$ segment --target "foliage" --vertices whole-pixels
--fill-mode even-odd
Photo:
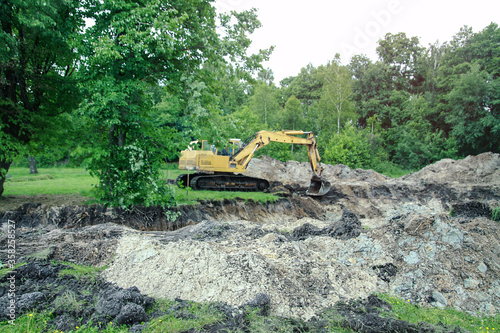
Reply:
[[[152,151],[151,147],[151,143],[146,140],[142,142],[137,142],[120,147],[115,148],[113,152],[108,151],[104,151],[96,158],[92,162],[90,166],[91,175],[99,178],[99,183],[96,187],[96,194],[102,204],[113,206],[118,206],[124,208],[128,208],[134,205],[143,205],[147,206],[156,205],[168,206],[174,204],[173,197],[170,190],[160,178],[159,165],[163,162],[159,155]]]
[[[491,215],[491,219],[495,221],[499,221],[500,223],[500,207],[494,207],[492,210]]]
[[[333,135],[328,143],[324,153],[324,162],[331,164],[344,164],[352,168],[370,168],[373,163],[372,160],[372,156],[369,143],[363,131],[357,130],[351,123],[347,123],[341,133]]]
[[[3,46],[0,50],[0,137],[1,143],[0,148],[0,196],[2,195],[5,176],[14,158],[37,145],[50,142],[55,133],[65,130],[60,125],[59,119],[63,113],[71,111],[80,100],[74,77],[78,57],[74,46],[80,41],[79,32],[85,24],[80,1],[72,0],[65,1],[51,0],[46,1],[22,0],[2,1],[0,6],[1,20],[0,40]]]
[[[429,105],[422,96],[412,96],[412,99],[405,103],[404,110],[408,114],[404,115],[405,121],[402,121],[387,132],[388,145],[394,141],[392,160],[396,163],[407,168],[413,169],[417,169],[437,161],[444,158],[453,158],[457,157],[456,141],[453,137],[445,138],[444,133],[440,130],[433,132],[431,129],[431,124],[426,117],[429,111]]]
[[[140,204],[149,205],[170,203],[172,198],[157,176],[161,159],[173,160],[181,146],[185,146],[192,138],[204,138],[217,143],[226,137],[217,124],[221,117],[217,108],[216,92],[221,89],[217,76],[226,77],[227,70],[231,70],[235,77],[243,78],[260,66],[260,62],[268,58],[269,50],[263,50],[256,55],[246,56],[246,50],[250,44],[249,34],[260,26],[254,10],[238,13],[234,12],[220,15],[221,37],[216,30],[216,10],[208,0],[174,1],[168,3],[154,0],[140,1],[119,1],[110,2],[92,2],[87,11],[96,23],[86,31],[85,37],[89,42],[81,48],[85,58],[81,72],[84,78],[82,87],[85,97],[80,109],[82,115],[90,120],[101,137],[93,159],[89,166],[93,174],[100,179],[97,194],[103,203],[125,207]],[[227,56],[232,60],[230,65],[227,60]]]
[[[335,59],[318,69],[318,76],[322,82],[321,97],[316,108],[315,117],[317,124],[318,132],[336,133],[340,133],[341,125],[350,120],[355,120],[357,115],[353,112],[352,93],[352,79],[350,74],[346,67],[340,65],[340,56],[337,54]],[[336,122],[331,121],[336,118]]]
[[[60,263],[72,267],[67,269],[63,269],[59,271],[59,277],[62,277],[66,275],[70,275],[75,277],[79,279],[89,279],[95,281],[97,277],[103,270],[107,268],[106,266],[100,267],[96,267],[84,265],[77,264],[69,262],[62,262]]]
[[[455,84],[453,89],[448,93],[447,98],[451,107],[451,112],[447,115],[446,120],[452,127],[451,134],[457,139],[460,150],[463,155],[472,154],[477,154],[484,151],[500,152],[500,85],[500,81],[495,81],[487,72],[481,71],[478,63],[472,65],[469,71],[461,75]]]

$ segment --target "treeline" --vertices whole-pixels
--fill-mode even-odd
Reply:
[[[307,65],[295,76],[284,79],[276,87],[271,70],[261,70],[255,79],[243,80],[229,72],[219,72],[214,83],[218,88],[218,95],[208,104],[201,101],[191,107],[208,114],[210,104],[213,111],[208,119],[188,119],[192,114],[181,101],[181,97],[168,92],[159,85],[150,93],[156,96],[153,102],[154,120],[159,128],[168,128],[173,139],[180,144],[173,144],[165,160],[175,161],[179,150],[191,139],[203,137],[220,146],[230,137],[245,138],[262,129],[280,130],[285,129],[311,130],[317,133],[324,162],[346,164],[352,167],[371,168],[383,171],[392,165],[406,169],[417,169],[443,158],[458,158],[487,151],[499,153],[500,149],[500,87],[498,78],[500,63],[500,29],[493,23],[475,34],[471,28],[464,27],[448,42],[422,47],[417,37],[408,37],[403,33],[386,35],[377,47],[378,61],[374,62],[362,55],[355,55],[347,65],[342,65],[338,55],[332,61],[318,67]],[[72,147],[51,148],[52,153],[38,156],[40,163],[49,164],[66,161],[73,165],[81,165],[91,154],[93,149],[82,149],[85,145],[71,139]],[[305,152],[295,147],[270,145],[262,153],[284,161],[291,159],[307,160]],[[206,83],[198,82],[199,86],[192,87],[192,93],[207,89]]]
[[[7,171],[12,163],[23,164],[33,155],[41,166],[62,164],[87,167],[99,180],[97,195],[105,204],[121,205],[169,203],[170,197],[159,178],[158,169],[166,162],[176,161],[178,154],[192,139],[205,138],[222,149],[229,138],[245,138],[260,130],[296,129],[312,131],[317,134],[323,162],[383,170],[391,167],[416,168],[445,157],[457,158],[486,151],[500,152],[500,88],[498,79],[500,62],[500,30],[494,22],[476,34],[465,26],[449,42],[422,47],[417,38],[399,34],[387,34],[377,47],[379,59],[376,63],[361,55],[354,56],[348,64],[342,64],[338,56],[318,68],[308,64],[296,76],[283,79],[277,87],[272,71],[261,66],[271,53],[272,47],[253,55],[247,55],[251,33],[261,26],[255,10],[218,15],[209,0],[173,0],[60,1],[10,0],[1,3],[1,41],[5,47],[0,48],[0,196]],[[282,160],[307,160],[306,153],[297,146],[267,145],[263,153]]]
[[[272,129],[300,129],[311,130],[318,134],[323,160],[328,163],[343,163],[353,167],[374,168],[382,171],[392,165],[407,169],[417,169],[443,158],[459,158],[488,151],[500,153],[500,31],[497,24],[493,23],[475,34],[471,28],[464,27],[448,42],[422,47],[417,37],[408,37],[404,33],[388,34],[378,43],[377,52],[379,60],[375,62],[362,55],[355,55],[346,66],[341,64],[338,55],[327,64],[316,67],[309,65],[303,68],[298,75],[281,80],[279,88],[272,83],[272,73],[262,71],[257,82],[248,88],[249,94],[243,94],[244,88],[232,87],[224,97],[222,108],[231,120],[224,127],[229,130],[233,124],[241,124],[236,132],[248,134],[264,127]],[[287,152],[282,148],[269,152],[276,157],[284,160],[291,158],[289,146]],[[241,91],[239,103],[233,101],[235,91]]]

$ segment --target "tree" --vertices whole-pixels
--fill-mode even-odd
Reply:
[[[305,121],[301,103],[299,99],[298,100],[293,94],[287,101],[284,108],[280,110],[279,119],[279,124],[282,129],[289,129],[293,130],[298,129],[298,130],[303,129],[303,125],[305,124]]]
[[[175,134],[166,122],[162,124],[153,120],[152,115],[168,109],[153,106],[157,98],[149,92],[162,85],[169,101],[162,105],[173,105],[176,117],[161,117],[166,121],[175,121],[175,129],[180,130],[186,139],[206,134],[214,138],[219,136],[217,101],[216,92],[220,87],[217,82],[217,72],[228,69],[226,57],[230,58],[234,70],[241,78],[253,71],[268,54],[266,50],[252,56],[246,56],[246,50],[250,41],[247,34],[260,26],[254,10],[239,13],[223,14],[220,19],[223,38],[216,33],[216,11],[209,0],[172,1],[156,0],[119,0],[115,1],[94,1],[89,11],[96,23],[86,31],[85,61],[81,70],[86,75],[82,88],[86,96],[81,108],[82,114],[94,122],[95,128],[103,136],[90,169],[99,177],[98,193],[104,203],[126,207],[139,204],[167,204],[171,199],[159,177],[158,168],[165,155],[171,153],[172,139]],[[163,138],[157,133],[167,133]],[[156,126],[163,126],[160,132]]]
[[[354,127],[351,122],[348,122],[339,134],[332,135],[323,155],[324,162],[332,164],[344,164],[352,168],[369,168],[372,164],[372,156],[370,152],[370,146],[363,132]]]
[[[329,132],[333,132],[331,119],[337,119],[336,134],[340,133],[341,127],[341,119],[343,123],[349,119],[357,118],[353,111],[352,96],[352,81],[350,73],[346,67],[340,65],[339,55],[337,54],[335,59],[323,67],[319,67],[318,75],[322,82],[322,87],[321,98],[318,105],[317,120],[319,124],[319,131],[325,130]]]
[[[273,84],[269,85],[263,82],[258,82],[255,87],[253,94],[249,99],[249,105],[250,109],[254,114],[258,116],[265,129],[272,128],[276,123],[277,117],[280,107],[278,103],[277,88]]]
[[[419,45],[419,39],[415,37],[408,38],[405,33],[401,33],[395,34],[387,33],[384,39],[379,41],[379,45],[376,50],[379,57],[383,63],[389,65],[395,90],[403,90],[412,93],[416,93],[420,92],[419,88],[422,84],[424,80],[423,70],[424,68],[422,61],[424,57],[424,48]]]
[[[79,95],[76,86],[75,71],[79,56],[75,48],[79,40],[79,32],[85,25],[80,1],[72,0],[63,1],[55,0],[40,1],[28,0],[7,0],[1,2],[0,9],[1,32],[0,39],[2,45],[0,52],[0,196],[3,192],[5,177],[13,160],[31,141],[46,142],[57,129],[54,125],[59,122],[55,119],[65,112],[71,111],[79,101]]]
[[[470,71],[461,75],[455,86],[447,96],[448,101],[452,111],[447,115],[446,120],[452,127],[451,134],[457,139],[461,155],[476,154],[486,151],[490,151],[496,153],[500,152],[500,113],[498,112],[500,103],[500,89],[498,81],[493,80],[489,74],[480,70],[480,65],[476,63],[472,65]]]

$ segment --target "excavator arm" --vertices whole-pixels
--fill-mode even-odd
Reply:
[[[307,146],[308,154],[311,165],[311,168],[314,174],[320,176],[323,170],[319,164],[320,158],[315,138],[312,132],[296,131],[282,131],[276,132],[263,130],[257,133],[251,141],[243,148],[231,157],[230,160],[246,168],[256,151],[262,148],[272,142],[276,142],[301,145]],[[293,135],[303,135],[308,134],[307,138],[297,137]]]
[[[276,142],[301,145],[307,145],[308,155],[313,175],[308,191],[308,195],[323,195],[327,193],[331,187],[331,184],[325,179],[321,177],[323,169],[319,164],[320,158],[319,153],[313,132],[295,131],[286,130],[277,132],[263,130],[257,133],[251,141],[244,147],[230,158],[230,163],[235,163],[239,166],[245,169],[254,155],[256,151],[262,148],[272,142]],[[295,135],[303,135],[307,134],[306,138],[302,137],[298,137]]]

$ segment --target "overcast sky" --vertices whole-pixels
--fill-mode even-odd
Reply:
[[[500,0],[453,1],[431,0],[308,0],[304,1],[292,0],[283,1],[271,0],[216,0],[215,5],[219,11],[242,10],[253,8],[258,8],[258,16],[263,26],[252,35],[251,53],[274,45],[275,49],[270,59],[264,66],[273,70],[276,84],[285,77],[297,75],[302,67],[310,63],[316,67],[332,59],[337,52],[341,54],[343,64],[347,64],[353,54],[365,54],[373,60],[377,59],[375,50],[379,39],[383,38],[386,33],[394,33],[405,32],[408,37],[417,36],[424,47],[437,41],[441,43],[448,41],[465,25],[472,27],[474,32],[480,31],[492,22],[500,24]]]

